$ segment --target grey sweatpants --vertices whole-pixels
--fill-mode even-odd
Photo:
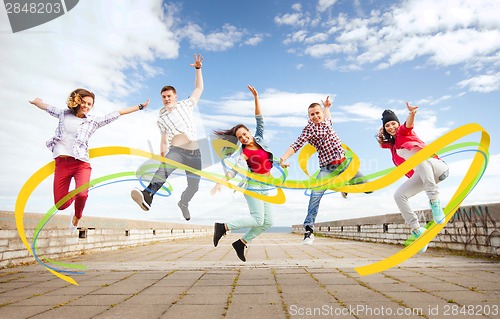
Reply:
[[[416,229],[420,227],[417,215],[413,211],[409,205],[408,200],[420,192],[425,191],[430,201],[435,200],[439,198],[439,192],[437,184],[448,176],[448,166],[443,160],[434,158],[429,158],[414,168],[414,174],[398,188],[394,195],[395,201],[405,221],[412,229]],[[399,156],[407,159],[418,151],[414,149],[410,151],[403,149],[397,151]]]

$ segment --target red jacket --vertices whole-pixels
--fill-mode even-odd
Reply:
[[[389,148],[391,151],[393,163],[397,166],[401,165],[405,160],[397,154],[397,149],[401,149],[404,148],[408,150],[412,150],[414,148],[418,148],[419,150],[425,147],[426,145],[416,134],[413,130],[413,128],[406,128],[406,122],[402,125],[400,125],[396,133],[395,140],[394,144],[387,142],[380,144],[382,148]],[[405,174],[409,179],[413,175],[414,171],[411,170]]]

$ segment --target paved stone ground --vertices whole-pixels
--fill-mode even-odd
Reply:
[[[326,318],[330,317],[349,318],[500,318],[500,261],[459,256],[432,249],[416,256],[397,267],[382,273],[360,277],[353,268],[381,260],[397,252],[401,246],[348,241],[318,237],[312,246],[301,245],[301,235],[277,233],[261,235],[248,246],[246,263],[240,262],[230,244],[242,234],[230,234],[214,249],[211,238],[188,239],[80,256],[68,261],[88,266],[85,274],[72,276],[80,285],[72,285],[56,277],[38,264],[0,270],[0,318],[47,318],[51,319],[64,318],[138,318],[142,319],[159,318],[270,318]]]

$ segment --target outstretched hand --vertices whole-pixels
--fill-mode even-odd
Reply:
[[[332,103],[329,99],[329,97],[328,95],[325,101],[321,100],[322,103],[324,107],[331,107]]]
[[[142,103],[143,107],[143,109],[146,109],[150,101],[149,97],[146,102]]]
[[[291,165],[290,164],[285,162],[286,161],[282,158],[280,158],[280,166],[283,168],[287,168]]]
[[[223,185],[218,183],[211,189],[211,192],[210,190],[211,195],[215,195],[216,193],[220,193]]]
[[[378,139],[379,143],[383,143],[385,141],[384,132],[384,128],[382,127],[380,127],[377,137],[377,141]]]
[[[414,106],[410,105],[407,101],[406,103],[407,109],[408,109],[410,113],[415,113],[418,108],[418,106]]]
[[[258,95],[258,91],[252,86],[249,85],[247,86],[248,88],[254,96],[255,97],[259,96]]]
[[[194,54],[194,63],[190,64],[190,66],[192,66],[196,68],[196,69],[200,69],[202,66],[202,62],[204,58],[199,53],[198,55]]]
[[[45,109],[47,106],[43,101],[42,99],[37,97],[33,100],[28,102],[36,106],[41,109]]]

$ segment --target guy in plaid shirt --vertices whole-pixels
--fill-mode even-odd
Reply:
[[[282,167],[286,167],[290,166],[284,162],[295,153],[307,142],[308,142],[316,148],[318,154],[320,171],[316,179],[321,179],[334,171],[345,159],[345,151],[342,147],[342,143],[337,133],[333,130],[330,109],[332,103],[327,95],[327,99],[323,102],[324,110],[319,103],[312,103],[308,109],[309,120],[307,125],[303,129],[301,134],[291,146],[286,151],[280,159],[280,163]],[[313,233],[315,220],[317,215],[321,199],[326,189],[320,189],[316,190],[312,189],[310,197],[307,215],[303,224],[305,230],[303,244],[311,244],[314,239]],[[356,179],[363,176],[359,171],[352,179]],[[347,198],[347,193],[342,193],[343,197]]]

